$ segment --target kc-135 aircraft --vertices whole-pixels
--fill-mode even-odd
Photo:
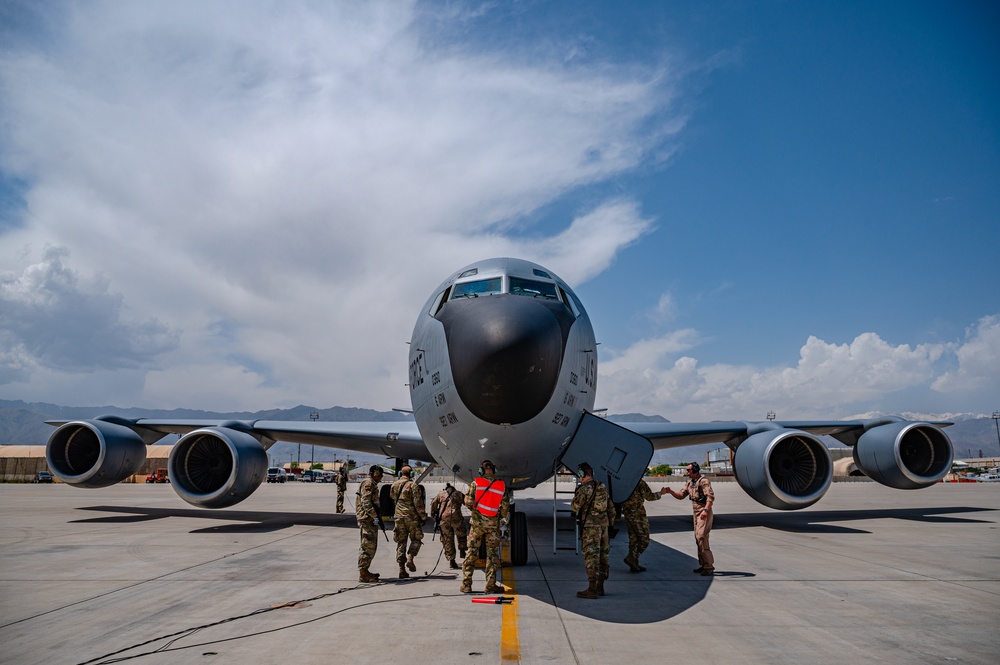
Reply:
[[[587,460],[618,503],[627,498],[646,469],[654,450],[723,441],[734,453],[734,472],[741,487],[762,505],[784,510],[801,509],[818,501],[831,485],[833,465],[828,448],[817,436],[828,435],[851,447],[857,467],[872,479],[899,490],[932,486],[950,470],[954,450],[941,422],[914,422],[895,417],[846,421],[716,421],[705,423],[613,423],[594,414],[598,361],[595,335],[585,308],[571,288],[553,272],[537,264],[511,257],[478,261],[452,274],[435,290],[419,312],[409,345],[409,384],[413,421],[394,423],[143,419],[103,416],[89,420],[48,422],[58,426],[47,443],[46,456],[50,469],[63,483],[84,488],[106,487],[137,473],[144,461],[146,446],[171,433],[182,435],[171,450],[167,466],[174,490],[187,502],[205,508],[227,508],[247,498],[265,479],[268,447],[281,440],[435,463],[470,482],[483,459],[491,459],[510,491],[532,487],[552,477],[562,464],[572,469]],[[514,510],[510,528],[512,561],[519,566],[528,558],[525,513]]]

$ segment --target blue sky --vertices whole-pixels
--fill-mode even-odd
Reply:
[[[250,410],[290,405],[407,407],[405,346],[418,308],[439,281],[459,266],[487,256],[514,255],[542,262],[572,283],[589,310],[602,345],[598,402],[613,412],[640,411],[679,420],[780,417],[844,417],[870,412],[989,413],[1000,406],[1000,11],[991,3],[674,2],[613,4],[597,2],[294,4],[98,3],[4,4],[0,24],[0,398],[77,404]]]

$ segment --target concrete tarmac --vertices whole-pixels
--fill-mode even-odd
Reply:
[[[211,511],[188,506],[166,485],[120,485],[101,490],[81,490],[62,485],[0,485],[0,663],[190,663],[248,665],[254,663],[618,663],[623,662],[770,663],[997,663],[1000,659],[1000,484],[940,484],[921,491],[896,491],[871,483],[835,484],[820,503],[804,511],[778,512],[757,505],[734,483],[718,483],[713,545],[717,569],[713,577],[696,576],[690,504],[668,497],[648,504],[653,542],[641,559],[648,571],[631,575],[622,561],[628,546],[624,528],[613,543],[606,597],[594,601],[575,598],[586,584],[582,558],[570,550],[553,553],[551,484],[517,494],[517,507],[529,513],[529,565],[502,570],[513,605],[472,604],[428,530],[413,579],[397,581],[393,544],[381,539],[372,570],[382,574],[380,585],[357,583],[358,534],[352,509],[356,484],[349,487],[349,513],[333,515],[335,486],[294,483],[261,486],[250,499],[230,509]],[[473,589],[483,590],[483,571],[477,569]],[[571,546],[572,536],[564,532],[561,545]],[[428,484],[428,498],[442,485]]]

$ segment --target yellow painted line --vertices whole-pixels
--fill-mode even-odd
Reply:
[[[516,581],[514,576],[513,567],[510,562],[509,542],[504,542],[501,559],[503,563],[502,572],[505,595],[513,596],[513,602],[502,605],[502,619],[500,652],[502,663],[521,662],[518,632],[519,615],[518,610],[518,597],[516,591]]]

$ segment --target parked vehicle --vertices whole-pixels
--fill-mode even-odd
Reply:
[[[167,474],[167,468],[157,468],[156,470],[148,475],[145,482],[148,484],[155,483],[169,483],[170,481]]]
[[[294,481],[297,479],[295,474],[291,471],[287,471],[286,473],[285,471],[285,477],[286,481]]]
[[[1000,474],[980,474],[975,480],[978,482],[1000,482]]]
[[[53,483],[53,476],[50,472],[46,471],[41,471],[36,473],[32,483]]]
[[[271,483],[283,483],[287,480],[283,469],[276,467],[271,467],[267,469],[266,482]]]
[[[317,469],[304,470],[299,479],[304,482],[323,482],[323,470]]]

